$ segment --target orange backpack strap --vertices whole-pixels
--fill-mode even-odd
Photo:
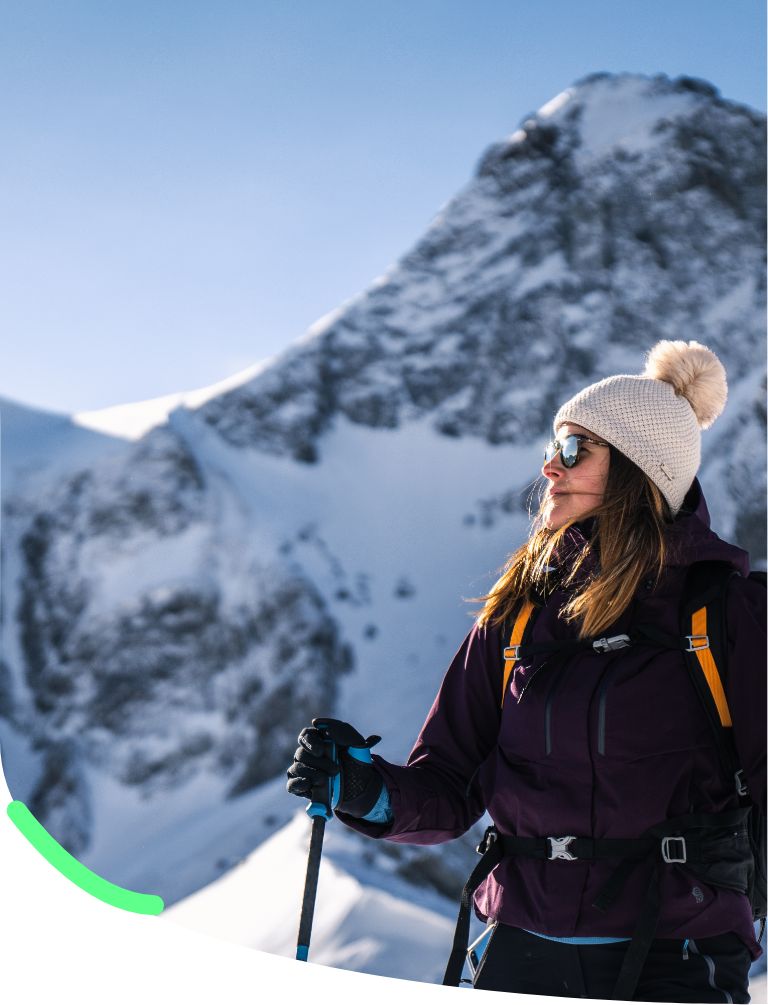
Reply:
[[[731,566],[723,562],[704,561],[693,564],[688,568],[680,608],[681,626],[685,634],[685,656],[692,682],[710,722],[725,777],[735,784],[740,797],[746,795],[743,776],[733,738],[732,719],[726,696],[728,660],[727,590],[730,579],[739,573]]]
[[[721,676],[709,645],[703,645],[697,644],[697,640],[708,640],[707,621],[707,607],[703,606],[691,614],[691,630],[692,650],[696,657],[716,710],[720,725],[724,727],[732,727],[732,721],[725,693]]]
[[[507,686],[515,663],[518,657],[518,651],[523,639],[524,634],[535,606],[530,600],[526,600],[518,612],[515,619],[512,629],[509,644],[503,651],[504,661],[504,668],[501,701],[501,706],[503,707]]]
[[[737,758],[732,739],[732,721],[725,690],[728,668],[726,597],[728,583],[733,576],[738,574],[733,567],[721,562],[705,561],[691,564],[687,572],[680,607],[681,625],[686,643],[685,654],[691,678],[708,715],[727,775],[732,778],[738,767]]]

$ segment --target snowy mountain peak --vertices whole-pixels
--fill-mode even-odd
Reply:
[[[651,152],[655,146],[663,147],[674,130],[674,122],[696,116],[699,111],[720,108],[730,115],[741,115],[758,126],[762,117],[747,107],[721,99],[716,88],[706,81],[684,76],[674,79],[662,74],[655,75],[595,73],[583,78],[548,101],[533,114],[527,117],[505,142],[491,148],[498,156],[519,156],[526,145],[542,154],[556,147],[560,157],[568,151],[581,168],[606,157],[628,158]]]
[[[312,327],[309,333],[252,382],[208,402],[197,415],[229,443],[314,462],[321,454],[323,436],[339,416],[368,427],[393,428],[426,415],[442,435],[479,437],[491,443],[508,443],[548,427],[562,393],[626,367],[641,368],[642,354],[657,338],[682,337],[691,331],[728,357],[734,353],[730,333],[756,338],[762,285],[764,116],[720,98],[711,85],[684,77],[594,74],[555,96],[504,142],[493,145],[481,159],[475,177],[436,217],[422,239],[365,292]],[[738,288],[732,312],[720,312],[719,305]],[[738,350],[730,365],[743,372]],[[532,385],[532,373],[546,376]]]

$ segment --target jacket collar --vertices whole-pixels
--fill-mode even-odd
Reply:
[[[687,566],[697,561],[716,560],[730,563],[743,577],[749,573],[749,556],[746,551],[721,539],[710,527],[710,516],[699,479],[695,478],[674,521],[667,529],[666,535],[668,550],[666,564],[670,566]],[[553,559],[558,568],[568,565],[588,543],[595,525],[595,518],[590,517],[573,525],[566,531]],[[579,572],[576,582],[581,583],[597,567],[597,556],[590,552]]]
[[[717,560],[731,564],[741,575],[746,576],[749,572],[749,555],[747,551],[721,539],[711,528],[709,512],[700,482],[696,477],[684,499],[683,505],[674,522],[668,530],[667,541],[669,549],[668,565],[687,566],[697,561]]]

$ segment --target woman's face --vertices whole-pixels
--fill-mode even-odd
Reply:
[[[548,529],[557,530],[570,520],[578,520],[602,502],[606,484],[610,460],[609,446],[582,441],[576,465],[568,469],[564,466],[559,453],[542,467],[542,474],[550,483],[545,497],[544,524]],[[569,434],[582,434],[604,443],[601,438],[575,423],[565,423],[557,429],[557,438],[561,440]]]

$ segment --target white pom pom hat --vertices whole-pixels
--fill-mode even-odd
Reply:
[[[645,369],[641,375],[617,375],[592,384],[567,401],[557,412],[553,425],[555,433],[566,422],[577,423],[608,442],[634,462],[658,486],[676,516],[698,470],[701,456],[700,431],[709,427],[722,412],[727,398],[727,381],[724,366],[712,351],[694,341],[660,341],[647,353]]]

